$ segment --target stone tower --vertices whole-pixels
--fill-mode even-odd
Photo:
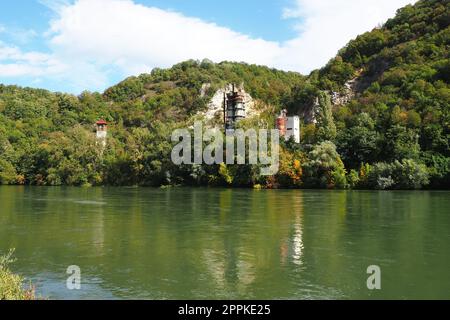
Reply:
[[[104,147],[106,146],[107,132],[107,122],[104,120],[100,120],[96,122],[96,135],[97,139],[103,146]]]

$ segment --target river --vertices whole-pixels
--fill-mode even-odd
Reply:
[[[17,261],[11,266],[12,270],[26,277],[36,286],[38,295],[50,299],[450,299],[450,191],[404,191],[393,192],[361,191],[264,190],[188,188],[167,189],[125,188],[74,188],[16,187],[2,186],[0,190],[0,253],[15,247]],[[66,285],[67,269],[71,265],[79,266],[81,273],[81,290],[69,290]],[[367,286],[367,268],[374,265],[381,268],[381,290],[369,290]]]

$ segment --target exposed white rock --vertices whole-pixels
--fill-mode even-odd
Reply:
[[[344,84],[344,88],[345,86],[344,93],[337,92],[333,92],[331,93],[331,97],[333,105],[337,105],[339,106],[344,105],[348,103],[355,97],[354,88],[357,79],[353,79]]]
[[[344,105],[348,103],[355,97],[356,89],[358,85],[359,78],[363,71],[363,69],[361,69],[356,72],[356,77],[348,81],[344,84],[344,91],[343,93],[337,92],[331,92],[332,101],[333,105],[335,105],[339,106]]]

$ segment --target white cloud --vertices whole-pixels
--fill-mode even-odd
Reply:
[[[29,42],[38,36],[38,33],[34,30],[33,29],[25,30],[17,29],[19,30],[10,30],[9,35],[13,38],[16,43],[25,44]]]
[[[0,76],[5,77],[37,76],[46,75],[58,75],[64,73],[68,68],[60,61],[51,55],[33,51],[27,52],[22,52],[19,48],[12,46],[8,46],[0,42]]]
[[[306,73],[322,66],[331,58],[351,39],[394,16],[396,9],[414,0],[293,0],[293,6],[284,9],[282,18],[293,19],[298,36],[289,41],[279,42],[256,39],[242,33],[175,12],[136,4],[133,0],[77,0],[73,3],[66,0],[38,0],[53,10],[55,15],[50,24],[50,29],[46,34],[51,54],[40,56],[33,52],[28,54],[21,52],[19,56],[28,57],[20,62],[0,65],[0,76],[29,73],[42,75],[47,70],[53,71],[52,77],[69,81],[73,90],[89,89],[102,90],[111,83],[111,75],[122,77],[149,71],[155,67],[168,67],[183,60],[208,58],[216,62],[225,60],[242,61]],[[9,49],[0,47],[0,64],[2,55]]]
[[[10,28],[6,28],[4,25],[0,24],[0,34],[3,34],[3,36],[6,36],[14,40],[16,43],[25,44],[34,38],[38,36],[38,34],[35,30],[31,29]]]
[[[156,66],[168,66],[187,59],[195,59],[208,58],[214,61],[230,60],[239,61],[247,61],[262,64],[270,64],[281,52],[281,48],[278,43],[252,38],[225,28],[177,13],[138,5],[129,0],[79,0],[73,5],[64,7],[59,13],[59,17],[51,23],[51,46],[60,54],[69,58],[80,57],[100,65],[114,65],[128,73],[133,73],[147,71]]]
[[[38,0],[38,2],[56,12],[58,12],[65,7],[69,5],[70,5],[70,0]]]
[[[281,60],[275,63],[285,69],[294,70],[306,73],[321,67],[337,54],[338,50],[346,45],[350,40],[363,33],[370,30],[394,16],[397,9],[415,1],[410,0],[295,0],[295,5],[290,8],[285,8],[282,15],[286,19],[299,19],[295,27],[299,33],[298,37],[283,44],[284,53]]]

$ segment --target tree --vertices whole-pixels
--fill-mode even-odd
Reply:
[[[12,164],[5,160],[1,159],[0,160],[0,185],[3,184],[14,184],[16,181],[17,174],[15,169]]]
[[[282,147],[280,150],[280,156],[279,158],[280,164],[278,173],[275,176],[276,184],[280,187],[284,188],[297,187],[301,187],[302,183],[303,170],[301,165],[304,157],[300,152],[291,152]]]
[[[384,162],[375,164],[370,171],[368,179],[370,187],[381,190],[388,189],[419,189],[429,184],[429,176],[428,171],[425,165],[417,163],[414,160],[406,159],[401,162],[397,160],[391,163],[384,163]]]
[[[336,130],[336,126],[334,122],[332,110],[331,98],[329,94],[325,92],[320,92],[318,98],[318,104],[316,113],[317,127],[317,141],[321,142],[324,141],[333,141],[336,137],[337,133]]]
[[[303,167],[305,185],[309,187],[334,188],[346,188],[346,171],[343,163],[336,149],[336,147],[331,141],[325,141],[320,144],[315,146],[313,150],[308,155],[308,159]]]
[[[362,163],[372,163],[378,160],[381,140],[381,135],[375,131],[375,123],[367,113],[361,113],[355,120],[355,126],[342,130],[337,139],[337,144],[339,152],[342,156],[344,162],[348,168],[358,169]]]
[[[394,160],[413,159],[418,159],[420,151],[420,146],[418,142],[420,136],[418,134],[415,130],[409,129],[399,125],[395,125],[387,130],[384,142],[385,146],[382,153],[384,159]]]

